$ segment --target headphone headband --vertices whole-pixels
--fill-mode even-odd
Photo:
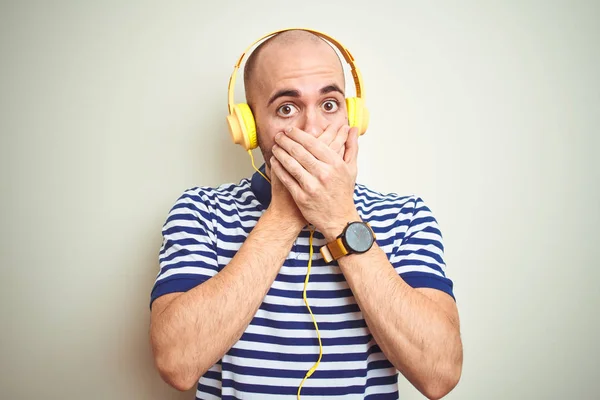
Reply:
[[[252,47],[263,40],[283,32],[294,30],[300,30],[309,32],[326,40],[337,48],[351,68],[351,72],[356,90],[356,97],[364,99],[364,93],[361,73],[354,63],[354,58],[347,48],[346,48],[338,41],[330,36],[319,31],[303,28],[288,28],[286,29],[278,30],[265,35],[252,43],[242,54],[235,65],[228,84],[228,106],[229,114],[233,113],[234,101],[234,89],[236,78],[236,74],[247,52],[249,52]]]

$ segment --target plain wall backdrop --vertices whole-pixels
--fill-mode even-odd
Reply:
[[[372,125],[360,141],[359,180],[376,190],[420,195],[435,213],[444,234],[449,277],[454,279],[464,342],[464,368],[461,382],[447,399],[594,399],[600,392],[600,289],[600,189],[599,139],[600,111],[600,3],[592,1],[292,1],[82,1],[3,1],[0,7],[0,165],[1,169],[0,298],[0,399],[193,399],[193,392],[180,393],[164,384],[153,367],[148,337],[150,291],[157,271],[161,228],[171,205],[187,187],[234,182],[253,173],[246,153],[231,142],[225,123],[227,82],[236,58],[256,38],[275,29],[300,26],[323,30],[349,47],[363,73]],[[401,377],[401,398],[411,400],[424,398]],[[236,100],[244,100],[240,83]]]

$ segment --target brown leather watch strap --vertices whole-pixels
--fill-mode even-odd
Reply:
[[[321,247],[320,251],[326,263],[330,263],[331,261],[336,260],[348,254],[348,250],[345,247],[343,243],[341,238],[337,238],[336,240],[325,245]]]

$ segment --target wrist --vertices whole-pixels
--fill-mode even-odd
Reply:
[[[265,212],[261,218],[271,226],[279,231],[283,234],[289,234],[295,237],[297,236],[306,224],[305,221],[290,216],[289,213],[283,213],[273,207],[269,207]]]
[[[362,221],[356,209],[355,212],[347,215],[348,216],[335,220],[337,221],[329,221],[326,226],[323,227],[321,231],[327,243],[334,241],[343,231],[349,222]]]

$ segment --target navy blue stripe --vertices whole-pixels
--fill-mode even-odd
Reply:
[[[406,238],[403,242],[403,244],[418,245],[425,246],[432,245],[438,248],[443,251],[443,247],[441,243],[441,242],[434,240],[430,239],[418,238],[412,236],[408,238]]]
[[[233,243],[242,243],[246,240],[247,236],[243,235],[228,235],[222,232],[219,232],[218,235],[220,240],[224,242]]]
[[[315,362],[318,358],[318,353],[312,354],[306,354],[284,353],[260,351],[253,350],[239,349],[232,347],[227,354],[227,355],[235,357],[248,358],[246,359],[269,360],[287,362]],[[323,355],[322,362],[340,362],[363,361],[367,359],[369,355],[382,352],[377,345],[373,345],[366,352],[334,354],[330,353],[324,353]]]
[[[401,261],[394,262],[392,263],[394,267],[413,266],[426,266],[435,270],[439,272],[443,273],[442,269],[439,264],[430,263],[425,261],[413,259],[408,260],[404,259],[399,260]],[[431,274],[430,274],[428,275],[435,276]]]
[[[343,298],[352,297],[352,291],[349,289],[344,289],[340,290],[307,290],[307,298],[332,299],[336,299]],[[295,290],[284,290],[278,289],[271,287],[269,291],[268,290],[268,295],[289,298],[302,298],[302,290],[293,291]]]
[[[178,292],[186,292],[209,279],[210,278],[203,275],[189,274],[177,274],[164,279],[155,283],[151,293],[150,309],[153,302],[159,297],[166,294]]]
[[[397,376],[395,375],[396,376],[392,376],[376,377],[367,379],[367,386],[377,386],[392,385],[397,383]]]
[[[354,195],[355,199],[363,199],[369,202],[375,202],[385,200],[392,202],[405,202],[414,201],[415,199],[410,196],[399,196],[393,193],[385,195],[376,192],[369,189],[364,186],[359,186],[356,191]]]
[[[186,226],[180,225],[172,226],[168,228],[165,227],[162,232],[163,236],[167,237],[171,235],[180,233],[185,234],[189,234],[193,236],[193,237],[197,236],[204,237],[208,238],[209,237],[207,229],[202,224],[202,226],[198,224],[197,226]]]
[[[221,389],[210,386],[203,384],[198,383],[197,388],[198,391],[216,396],[220,398],[221,396]]]
[[[196,256],[201,256],[205,257],[209,259],[214,259],[216,265],[216,254],[212,251],[207,251],[197,250],[191,251],[184,247],[180,247],[175,251],[173,251],[170,255],[166,256],[164,255],[167,251],[173,247],[173,243],[170,242],[160,251],[159,260],[162,263],[166,263],[178,257],[185,256],[192,256],[193,259]],[[203,245],[207,244],[200,244]]]
[[[411,226],[414,226],[425,223],[432,223],[436,224],[437,222],[433,216],[427,216],[425,217],[421,217],[413,219],[411,223]]]
[[[315,336],[310,338],[300,338],[292,337],[292,338],[258,334],[245,332],[239,340],[247,342],[255,342],[279,345],[296,346],[318,346],[318,340],[315,332]],[[372,339],[372,335],[362,335],[364,336],[329,338],[322,338],[322,342],[323,346],[361,345],[369,343]],[[321,329],[321,324],[319,324],[319,328]]]
[[[425,256],[431,258],[432,258],[436,261],[441,264],[445,263],[440,255],[430,251],[423,249],[419,249],[417,250],[404,250],[397,252],[398,257],[399,256],[406,256],[415,254]],[[433,245],[439,248],[438,243],[439,242],[433,242],[429,240],[428,239],[428,244]]]
[[[390,374],[389,377],[393,379],[392,384],[397,383],[397,374],[395,368],[386,360],[369,363],[366,368],[354,369],[343,369],[327,370],[317,369],[312,376],[313,379],[335,379],[354,378],[367,377],[367,371],[385,370],[389,369]],[[306,371],[299,370],[276,368],[278,369],[255,367],[241,366],[227,362],[222,362],[223,369],[234,374],[240,375],[266,377],[279,378],[300,379],[304,378]]]
[[[454,300],[455,298],[453,291],[453,282],[449,279],[430,274],[419,272],[408,272],[410,273],[399,274],[402,278],[407,284],[413,288],[428,288],[437,289],[442,291],[450,295]]]
[[[368,395],[364,397],[364,400],[398,400],[399,398],[399,393],[396,389],[396,391],[388,393],[380,393]]]
[[[280,378],[303,379],[307,371],[287,369],[277,369],[254,367],[239,366],[234,364],[227,363],[223,363],[224,369],[235,374],[250,376]],[[316,370],[311,377],[313,379],[335,379],[348,378],[367,377],[367,371],[366,367],[361,369],[353,370],[338,369],[334,370]]]
[[[225,228],[228,229],[241,229],[248,233],[254,228],[254,224],[259,219],[257,218],[250,218],[246,220],[243,220],[237,219],[233,221],[228,221],[218,218],[219,224],[221,229]],[[245,223],[252,222],[251,226],[246,226],[242,225],[242,221],[247,222]]]
[[[203,245],[208,247],[206,242],[201,242],[191,237],[187,238],[181,239],[175,239],[177,240],[166,238],[166,245],[165,249],[167,249],[176,244],[183,248],[187,246],[193,245],[194,246],[199,245]]]
[[[407,207],[403,208],[396,203],[392,203],[384,202],[386,203],[377,204],[371,207],[366,207],[363,203],[355,203],[356,208],[366,215],[369,215],[381,211],[395,211],[395,215],[401,212],[405,214],[408,213],[412,214],[412,209]]]
[[[346,280],[342,272],[335,274],[318,274],[310,276],[310,282],[343,282]],[[276,280],[277,282],[298,283],[304,283],[306,276],[304,275],[289,275],[278,273]]]
[[[192,214],[191,215],[196,217],[196,220],[201,221],[212,221],[210,213],[197,207],[194,203],[179,203],[174,205],[168,218],[167,217],[167,222],[180,219],[186,220],[182,216],[190,215],[189,212],[191,211],[199,214],[202,219],[200,219],[196,216]],[[186,211],[189,213],[181,213],[178,211]]]
[[[284,395],[296,395],[298,391],[298,386],[277,386],[250,384],[237,382],[229,379],[223,380],[223,384],[236,390],[249,393],[264,393]],[[363,385],[356,385],[336,387],[332,382],[332,386],[328,386],[316,388],[308,386],[302,388],[301,395],[306,396],[335,396],[364,393],[367,387]]]
[[[295,330],[314,330],[314,325],[312,321],[308,322],[292,321],[278,321],[270,319],[258,317],[254,317],[251,322],[251,325],[268,327],[276,329]],[[318,322],[319,330],[324,331],[347,329],[362,328],[366,327],[366,324],[364,320],[350,320],[352,321],[329,322]]]
[[[314,315],[322,315],[341,314],[358,312],[361,310],[356,303],[350,304],[339,306],[310,306]],[[267,303],[266,301],[261,304],[260,309],[271,312],[302,314],[307,314],[307,309],[304,305],[300,306],[283,305]]]
[[[186,267],[190,267],[203,268],[214,271],[216,273],[220,271],[220,267],[216,264],[216,260],[214,265],[209,264],[204,261],[198,260],[191,260],[187,261],[182,261],[174,263],[167,264],[163,264],[163,267],[161,268],[160,275],[161,275],[170,270],[175,269]],[[179,272],[176,276],[180,276]]]
[[[219,381],[221,381],[221,372],[216,371],[212,371],[208,370],[204,375],[205,378],[212,379]]]
[[[368,364],[368,369],[370,370],[374,370],[392,368],[396,368],[386,359],[383,360],[373,361]]]

